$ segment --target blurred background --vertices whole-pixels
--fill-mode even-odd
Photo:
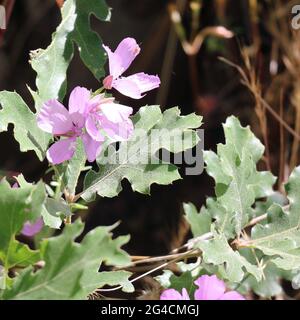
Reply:
[[[92,17],[92,28],[99,33],[104,43],[114,49],[123,38],[128,36],[136,38],[142,49],[141,53],[132,65],[127,73],[143,71],[161,76],[162,86],[139,101],[116,95],[124,104],[134,107],[136,112],[143,105],[160,104],[162,109],[180,105],[183,114],[194,112],[203,116],[205,135],[205,148],[215,150],[216,144],[223,141],[222,122],[231,114],[237,115],[244,125],[249,124],[267,147],[265,162],[261,164],[262,169],[270,169],[279,177],[278,190],[288,174],[299,161],[300,107],[300,41],[298,31],[292,28],[292,8],[298,1],[276,0],[183,0],[170,1],[163,0],[106,0],[112,10],[111,23],[101,22]],[[183,179],[169,186],[152,186],[150,196],[133,193],[128,181],[123,181],[123,190],[118,198],[99,198],[84,215],[87,231],[98,225],[109,225],[119,220],[123,221],[116,231],[120,234],[131,234],[131,240],[126,248],[131,255],[160,255],[181,244],[188,236],[188,229],[183,218],[182,202],[193,202],[199,209],[207,197],[214,194],[212,180],[204,173],[197,176],[185,176],[182,168]],[[28,104],[32,103],[26,84],[34,88],[35,74],[28,63],[30,50],[47,47],[51,40],[51,36],[60,21],[60,6],[64,1],[46,0],[8,0],[0,2],[5,5],[9,19],[6,31],[0,34],[0,90],[16,90]],[[11,131],[0,134],[0,168],[10,175],[22,172],[29,181],[38,181],[47,167],[47,162],[40,163],[33,153],[20,153],[16,142],[13,138]],[[94,89],[99,88],[99,83],[82,63],[77,53],[68,71],[68,92],[78,85]],[[224,57],[235,65],[230,65],[219,57]],[[237,70],[237,66],[241,67],[242,74]],[[241,84],[241,75],[246,83]]]

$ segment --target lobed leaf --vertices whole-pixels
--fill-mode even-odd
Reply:
[[[98,79],[104,75],[103,67],[105,62],[105,57],[100,37],[90,29],[89,23],[91,14],[95,15],[98,19],[106,21],[110,16],[110,12],[104,0],[66,0],[61,10],[62,18],[61,22],[53,35],[51,44],[45,49],[40,49],[31,53],[31,62],[32,68],[37,72],[36,85],[38,90],[37,94],[34,94],[37,111],[41,107],[40,102],[52,99],[63,99],[66,91],[66,73],[73,55],[74,49],[74,42],[78,47],[80,55],[83,61],[93,74]]]
[[[264,148],[263,146],[250,130],[249,127],[242,127],[238,119],[232,116],[229,117],[224,125],[225,140],[225,144],[219,144],[217,148],[217,154],[211,151],[204,152],[204,157],[207,167],[208,174],[214,178],[215,182],[216,202],[211,201],[210,205],[217,209],[218,214],[212,210],[212,215],[216,220],[216,226],[229,237],[239,233],[253,215],[253,211],[252,207],[256,199],[269,196],[273,193],[272,187],[275,182],[275,177],[269,172],[261,172],[256,170],[256,164],[263,154]]]
[[[60,299],[86,299],[90,293],[106,284],[114,285],[119,283],[125,286],[125,290],[132,290],[127,280],[131,273],[110,272],[106,273],[98,272],[100,266],[103,262],[108,265],[125,266],[130,262],[130,258],[120,247],[128,241],[128,237],[120,237],[113,240],[110,231],[115,227],[98,227],[88,233],[80,243],[73,242],[82,232],[84,225],[78,220],[71,225],[66,225],[63,232],[60,236],[54,237],[43,241],[41,248],[41,254],[42,258],[45,262],[45,267],[35,272],[30,267],[24,270],[15,280],[11,288],[4,291],[3,296],[4,299],[24,299],[28,300],[35,299],[62,300]]]
[[[2,91],[0,93],[0,104],[2,107],[0,111],[0,132],[7,131],[9,124],[13,124],[14,128],[14,137],[19,143],[21,152],[26,152],[32,150],[36,153],[40,161],[44,160],[45,155],[51,136],[38,128],[36,119],[36,115],[32,112],[20,96],[16,92]]]
[[[294,270],[300,268],[300,201],[299,197],[300,187],[300,167],[296,167],[292,173],[286,186],[286,191],[290,206],[286,212],[280,205],[274,204],[268,211],[268,223],[264,225],[260,224],[253,227],[251,234],[252,238],[246,245],[261,250],[266,255],[273,257],[272,262],[279,268],[286,270]]]
[[[180,112],[178,108],[174,108],[167,110],[162,114],[159,106],[147,106],[142,108],[134,115],[133,120],[135,128],[134,132],[131,138],[125,142],[121,142],[118,150],[113,150],[106,160],[106,164],[100,164],[98,172],[92,170],[87,173],[84,184],[84,190],[81,195],[87,201],[94,199],[96,193],[101,196],[112,197],[116,196],[122,189],[121,182],[125,177],[131,184],[133,190],[145,194],[149,194],[151,184],[155,183],[165,185],[169,184],[181,177],[176,166],[168,162],[159,160],[156,155],[159,150],[164,149],[174,153],[182,152],[196,145],[199,139],[196,133],[193,129],[198,128],[201,124],[201,117],[194,114],[186,116],[180,116]],[[98,163],[102,160],[98,158]]]

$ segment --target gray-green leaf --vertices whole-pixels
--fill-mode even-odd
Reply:
[[[163,162],[156,158],[156,153],[161,149],[165,149],[171,152],[176,153],[184,151],[195,146],[199,139],[196,133],[193,129],[198,128],[201,124],[201,117],[194,114],[186,116],[180,116],[180,110],[177,108],[172,108],[167,110],[162,114],[159,106],[147,106],[142,108],[134,115],[133,120],[135,128],[133,135],[128,141],[120,143],[119,150],[111,152],[108,158],[105,165],[99,164],[99,173],[92,170],[88,172],[85,178],[84,189],[82,196],[87,201],[94,199],[96,193],[101,196],[112,197],[116,196],[122,189],[121,182],[125,177],[131,184],[133,190],[149,195],[151,183],[166,185],[180,178],[177,167],[167,162]],[[155,158],[156,163],[149,163]]]

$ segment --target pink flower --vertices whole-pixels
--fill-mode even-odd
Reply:
[[[132,112],[132,108],[119,104],[114,103],[114,98],[105,98],[103,94],[92,97],[90,91],[85,88],[77,87],[71,93],[69,100],[69,111],[58,101],[54,99],[49,101],[44,104],[37,118],[38,126],[43,130],[54,135],[63,137],[51,146],[47,152],[47,157],[50,162],[54,164],[59,164],[73,157],[76,147],[76,142],[77,138],[81,138],[83,142],[88,161],[93,162],[100,153],[102,144],[105,139],[105,134],[115,141],[120,141],[128,139],[133,130],[133,126],[132,122],[129,118]]]
[[[226,287],[223,281],[218,279],[215,275],[210,276],[208,275],[203,275],[198,278],[195,283],[199,288],[195,292],[194,296],[195,300],[245,300],[245,298],[236,291],[230,291],[226,292]],[[160,295],[160,300],[190,300],[186,289],[183,287],[181,295],[177,290],[173,289],[168,289],[162,292],[161,297]]]
[[[206,275],[203,275],[196,280],[195,283],[199,288],[195,291],[195,300],[245,300],[245,298],[235,291],[231,291],[225,292],[226,288],[225,283],[221,280],[220,280],[214,275],[210,276]]]
[[[31,237],[35,235],[41,231],[44,225],[43,220],[41,217],[37,219],[36,222],[32,223],[31,223],[28,221],[24,223],[23,228],[21,232],[21,234],[25,235],[26,236]]]
[[[168,289],[162,292],[161,297],[160,295],[160,300],[190,300],[189,296],[186,289],[184,288],[183,287],[181,295],[177,290],[173,289]]]
[[[110,75],[103,80],[103,84],[106,89],[114,88],[118,91],[124,95],[128,96],[135,99],[139,99],[143,97],[145,92],[149,91],[156,88],[160,86],[160,80],[158,76],[150,75],[143,73],[137,73],[127,77],[120,77],[129,67],[134,59],[140,53],[140,48],[135,39],[131,38],[124,38],[118,46],[114,53],[112,52],[108,46],[102,45],[108,54],[109,64],[109,69]]]

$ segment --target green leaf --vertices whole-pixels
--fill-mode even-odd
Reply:
[[[60,218],[60,214],[67,216],[72,214],[69,207],[63,199],[57,200],[51,198],[47,198],[46,190],[45,189],[45,185],[41,182],[38,183],[39,188],[34,189],[31,197],[28,201],[30,207],[31,217],[31,221],[35,221],[38,217],[42,216],[43,218],[44,224],[50,227],[55,229],[59,229],[62,223],[62,219]],[[18,183],[21,188],[29,188],[33,185],[29,183],[24,179],[23,175],[20,175],[16,178]]]
[[[245,245],[250,247],[259,249],[266,255],[273,256],[272,262],[278,267],[285,270],[300,269],[300,201],[299,197],[300,191],[300,167],[297,167],[292,173],[286,186],[286,190],[290,206],[288,211],[285,212],[281,206],[275,203],[268,211],[268,223],[264,225],[259,224],[252,228],[252,240],[246,241]]]
[[[66,202],[62,199],[56,200],[58,199],[47,198],[42,210],[42,214],[45,225],[55,229],[59,229],[62,223],[61,214],[64,217],[72,215],[71,209],[70,208]]]
[[[107,285],[110,286],[114,286],[121,285],[122,287],[122,291],[127,292],[134,292],[134,287],[129,280],[128,280],[131,275],[131,273],[126,271],[120,270],[122,271],[110,271],[98,273],[92,273],[94,274],[87,276],[89,277],[87,282],[88,286],[84,287],[87,292],[92,292],[95,288],[99,288],[103,287]],[[93,280],[94,277],[94,282]]]
[[[174,276],[174,273],[170,270],[163,270],[163,271],[161,275],[155,277],[154,279],[159,282],[160,285],[165,288],[170,288],[171,284],[170,279],[173,274]]]
[[[205,209],[204,206],[201,210],[199,214],[195,206],[191,203],[184,203],[183,208],[184,206],[185,216],[186,220],[187,220],[191,227],[191,231],[192,231],[194,237],[197,237],[209,232],[210,232],[211,224],[212,221],[211,216]]]
[[[206,209],[211,215],[215,220],[215,224],[217,227],[217,229],[220,234],[224,234],[228,239],[232,239],[236,236],[234,218],[236,217],[231,214],[228,214],[228,212],[216,199],[212,198],[208,198],[206,201]]]
[[[191,273],[192,272],[185,272],[179,276],[173,275],[170,278],[170,288],[172,288],[180,292],[182,292],[182,290],[184,287],[187,291],[191,299],[194,297],[195,290],[197,289],[196,285],[194,283],[195,280]]]
[[[192,129],[197,128],[201,125],[201,117],[191,114],[187,116],[180,116],[180,111],[177,107],[167,110],[162,114],[159,106],[147,106],[142,108],[134,115],[133,120],[135,127],[132,137],[128,141],[120,143],[119,151],[115,150],[111,152],[106,160],[107,164],[99,164],[99,173],[92,170],[88,172],[85,178],[84,189],[82,196],[87,201],[94,199],[96,193],[101,196],[112,197],[116,196],[122,189],[121,182],[125,177],[131,184],[133,190],[149,195],[151,183],[166,185],[180,178],[177,167],[167,162],[162,162],[156,157],[156,153],[161,149],[167,150],[173,153],[179,153],[195,146],[198,141],[197,133]],[[98,159],[99,163],[103,159]],[[106,155],[105,151],[102,156]]]
[[[70,161],[68,163],[65,169],[64,175],[63,177],[64,183],[67,189],[69,194],[74,196],[76,191],[76,188],[81,171],[85,168],[86,157],[83,144],[81,139],[78,139],[77,142],[76,151],[74,155]]]
[[[21,267],[26,267],[35,263],[40,260],[40,254],[38,250],[32,250],[26,245],[19,242],[14,239],[12,239],[9,244],[9,246],[6,252],[2,251],[0,251],[0,259],[5,265],[6,270],[10,270],[9,269],[16,266]]]
[[[25,221],[29,221],[34,222],[35,214],[33,215],[31,200],[35,191],[43,187],[40,185],[32,185],[31,187],[21,188],[11,188],[7,181],[2,180],[0,184],[0,213],[1,217],[0,222],[0,230],[1,234],[0,241],[0,250],[4,250],[8,248],[10,243],[14,236],[21,230],[23,226]]]
[[[22,174],[21,174],[16,177],[16,179],[20,188],[24,189],[28,189],[32,190],[30,196],[27,201],[28,203],[28,210],[27,208],[29,215],[30,215],[28,220],[35,222],[41,215],[42,210],[47,198],[45,186],[43,182],[41,181],[36,184],[36,185],[27,182]]]
[[[90,28],[89,23],[91,13],[100,20],[105,21],[109,21],[110,17],[110,10],[104,0],[89,0],[88,2],[85,0],[77,0],[77,4],[76,11],[77,17],[75,25],[75,29],[72,35],[72,39],[76,42],[81,58],[85,64],[91,71],[98,80],[105,74],[103,68],[106,61],[106,57],[102,48],[102,42],[100,38],[97,33],[93,32]]]
[[[255,165],[262,156],[264,150],[263,146],[250,130],[249,127],[244,128],[240,124],[237,118],[232,116],[228,118],[224,125],[224,129],[226,144],[218,144],[217,154],[211,151],[204,152],[204,157],[207,167],[207,173],[215,179],[215,190],[217,198],[217,204],[213,205],[218,208],[221,216],[216,218],[216,226],[222,230],[219,232],[226,232],[230,237],[232,234],[232,225],[236,233],[238,234],[247,223],[253,214],[252,207],[256,199],[268,196],[273,193],[272,187],[276,180],[270,172],[258,172]]]
[[[69,299],[85,299],[90,293],[106,284],[111,284],[116,285],[119,281],[128,291],[128,283],[126,279],[130,274],[120,274],[118,271],[115,276],[113,272],[103,274],[98,272],[99,266],[103,263],[108,265],[125,266],[130,262],[130,258],[120,247],[128,241],[128,237],[120,237],[113,240],[110,231],[115,227],[98,227],[88,233],[80,243],[73,242],[80,235],[83,229],[83,224],[78,220],[71,225],[66,225],[62,234],[56,237],[44,240],[41,248],[42,258],[45,262],[45,267],[35,272],[30,268],[25,269],[16,279],[11,288],[6,290],[3,295],[3,299],[48,299],[52,300]]]
[[[16,92],[0,91],[0,105],[3,107],[0,111],[0,132],[7,131],[9,123],[14,125],[14,137],[19,143],[21,152],[26,152],[32,150],[36,153],[40,161],[44,160],[45,155],[51,136],[38,128],[37,123],[36,116],[29,108],[20,96]]]
[[[74,52],[73,41],[77,44],[81,58],[97,79],[104,75],[103,66],[105,62],[105,58],[101,40],[97,34],[91,30],[89,25],[90,15],[93,14],[100,20],[108,20],[110,16],[110,12],[104,0],[91,0],[87,2],[86,0],[66,0],[61,10],[62,20],[52,37],[52,43],[45,49],[39,49],[31,53],[31,61],[32,67],[37,73],[36,85],[38,90],[38,96],[35,98],[37,111],[41,106],[38,101],[46,101],[50,99],[63,99],[66,89],[66,73]]]
[[[45,205],[42,210],[41,214],[43,218],[44,224],[49,227],[54,229],[58,229],[60,228],[62,223],[62,219],[58,216],[57,216],[55,212],[55,215],[54,215],[49,212],[46,208]]]
[[[239,251],[249,262],[254,263],[256,258],[257,257],[264,266],[263,273],[263,277],[259,282],[251,275],[246,276],[242,284],[242,288],[243,288],[248,292],[252,290],[259,296],[265,298],[270,298],[279,294],[283,292],[280,282],[284,275],[282,271],[273,264],[270,257],[264,257],[262,253],[258,250],[255,250],[255,257],[252,250],[246,248]]]
[[[40,195],[45,191],[43,184],[33,185],[29,184],[23,185],[19,188],[11,188],[6,180],[2,180],[0,183],[0,246],[0,260],[2,263],[6,276],[8,273],[9,269],[15,266],[26,266],[36,262],[39,258],[39,252],[30,250],[27,245],[18,242],[15,237],[21,230],[26,221],[34,221],[36,218],[36,209],[42,207],[42,203],[46,199]],[[26,182],[21,176],[19,181],[24,180],[22,184]],[[33,203],[36,207],[34,209]]]
[[[204,263],[212,264],[215,266],[220,266],[220,272],[223,278],[227,279],[231,282],[241,282],[244,277],[246,271],[251,274],[259,281],[262,277],[262,271],[259,267],[252,264],[247,261],[246,258],[240,255],[238,251],[234,251],[229,245],[225,236],[223,235],[215,235],[214,239],[203,241],[198,242],[197,245],[202,251],[202,255]]]

